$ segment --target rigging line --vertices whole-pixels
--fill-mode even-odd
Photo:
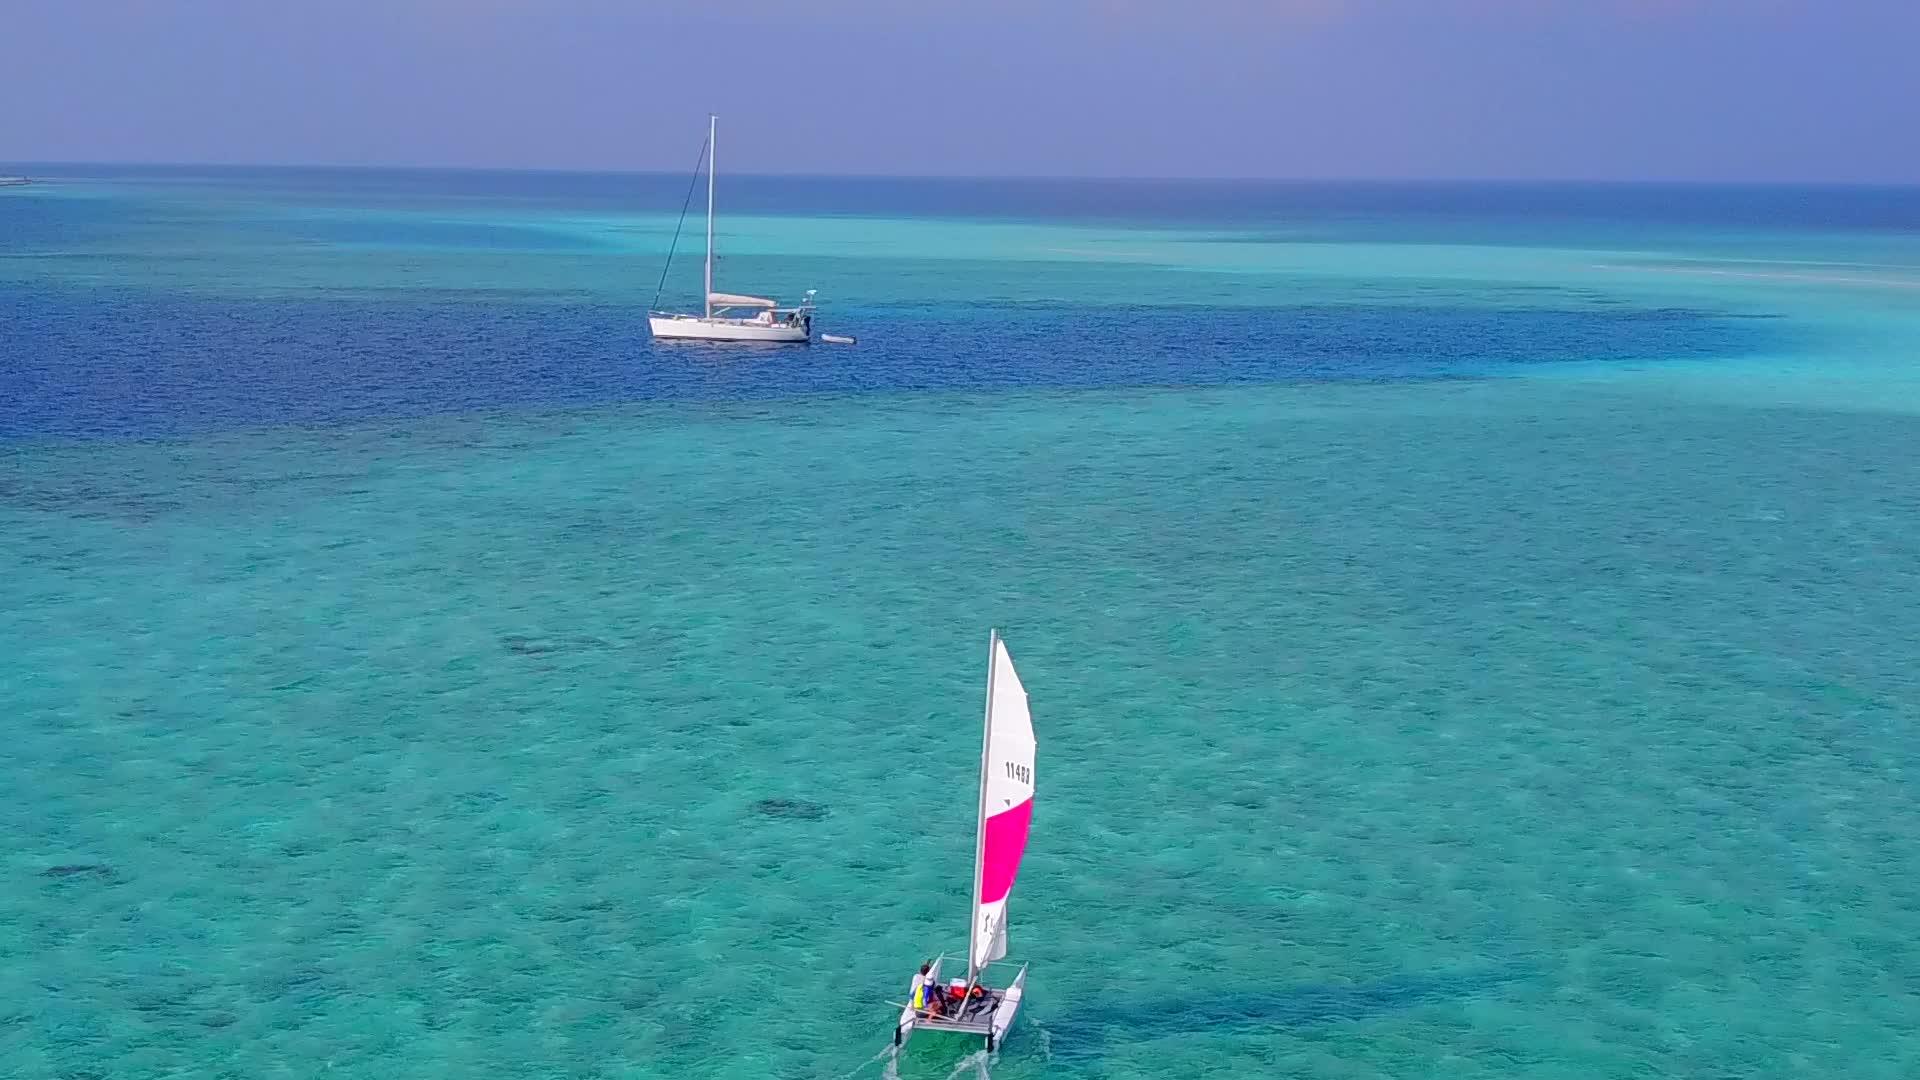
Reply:
[[[657,310],[660,296],[664,289],[679,237],[699,178],[701,165],[706,161],[709,140],[704,140],[702,145],[683,205],[682,211],[674,233],[658,285],[653,299],[650,305],[650,310]]]

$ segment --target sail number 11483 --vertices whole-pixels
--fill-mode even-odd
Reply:
[[[1020,783],[1030,785],[1032,781],[1032,770],[1030,766],[1009,762],[1005,762],[1004,766],[1008,777]]]

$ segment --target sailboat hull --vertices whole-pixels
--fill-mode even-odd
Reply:
[[[739,320],[683,315],[655,315],[648,318],[653,337],[657,339],[790,344],[806,344],[810,338],[810,327],[758,323],[751,320]]]

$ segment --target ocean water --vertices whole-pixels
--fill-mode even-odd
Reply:
[[[685,178],[464,173],[7,167],[50,179],[0,193],[0,818],[0,1074],[9,1077],[876,1077],[906,976],[933,953],[963,949],[987,628],[1002,628],[1030,690],[1040,745],[1034,838],[1010,908],[1014,957],[1033,963],[1028,1002],[993,1077],[1910,1077],[1920,1071],[1920,455],[1920,190],[722,179],[722,287],[821,296],[820,326],[860,345],[751,352],[651,345],[644,320]],[[923,1033],[892,1068],[903,1078],[973,1075],[972,1042]],[[698,255],[676,262],[663,304],[695,296]]]

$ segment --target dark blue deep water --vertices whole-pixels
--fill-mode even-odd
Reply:
[[[0,289],[0,324],[12,340],[0,379],[0,437],[178,435],[198,430],[412,416],[529,406],[588,405],[641,401],[711,401],[911,391],[1204,386],[1299,381],[1376,381],[1477,376],[1561,360],[1636,361],[1735,355],[1767,339],[1769,323],[1681,309],[1641,310],[1343,305],[1264,308],[955,304],[922,309],[844,307],[832,311],[833,323],[858,327],[861,346],[745,350],[650,342],[642,314],[627,306],[470,300],[263,299],[13,286]]]

